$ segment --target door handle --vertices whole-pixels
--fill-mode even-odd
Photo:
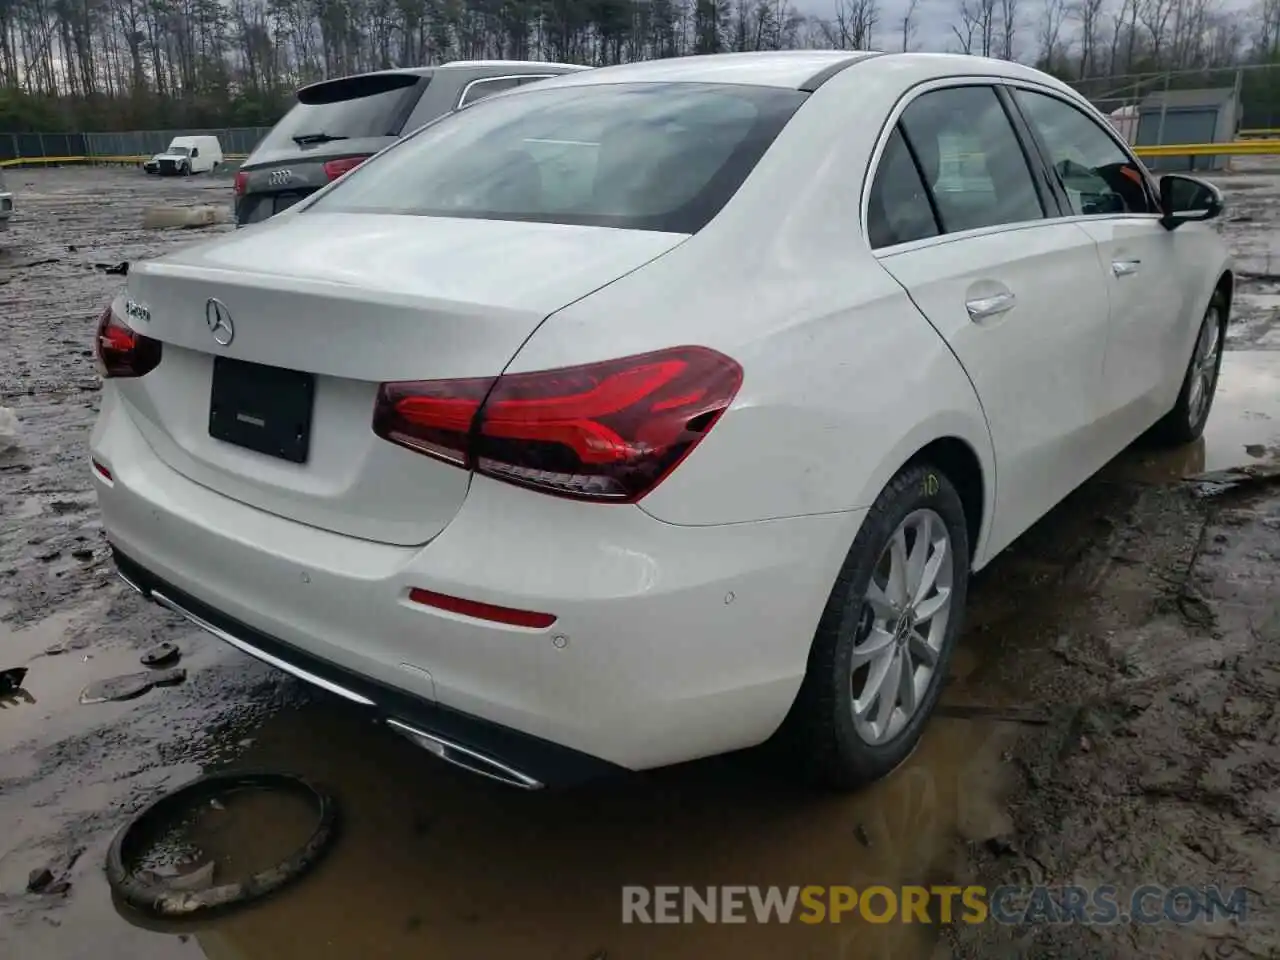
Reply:
[[[1112,262],[1112,273],[1118,278],[1133,275],[1137,273],[1141,265],[1141,260],[1117,260]]]
[[[981,321],[1008,312],[1016,305],[1016,296],[1011,292],[1002,292],[989,296],[970,299],[966,301],[966,310],[973,321]]]

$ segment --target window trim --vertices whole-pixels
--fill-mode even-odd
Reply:
[[[1041,163],[1063,210],[1062,220],[1094,222],[1105,219],[1159,219],[1159,193],[1149,171],[1115,129],[1093,105],[1064,95],[1060,91],[1018,78],[1010,78],[1003,83],[1009,90],[1009,100],[1012,107],[1023,120],[1040,155]],[[1048,146],[1030,120],[1026,118],[1012,93],[1016,89],[1021,89],[1057,100],[1069,109],[1073,108],[1100,129],[1143,176],[1144,188],[1150,202],[1158,212],[1146,213],[1121,213],[1077,214],[1071,209],[1065,188],[1054,170]]]
[[[1029,166],[1033,168],[1033,176],[1046,213],[1046,219],[1054,220],[1073,215],[1068,198],[1051,167],[1045,147],[1035,128],[1019,109],[1010,88],[1003,84],[997,87],[997,93],[1021,142]]]
[[[863,177],[859,208],[862,235],[873,255],[878,258],[889,254],[968,237],[1056,222],[1061,218],[1057,197],[1053,195],[1052,210],[1042,193],[1037,170],[1045,165],[1037,147],[1025,141],[1017,119],[1012,115],[1000,88],[1008,82],[1009,78],[984,75],[955,75],[921,81],[902,93],[883,123]],[[914,101],[927,94],[941,90],[975,86],[990,88],[1000,104],[1027,165],[1042,211],[1042,218],[941,233],[937,236],[879,248],[871,248],[868,239],[868,219],[871,188],[892,131],[898,127],[903,113]]]
[[[553,73],[549,74],[530,73],[526,74],[496,75],[475,78],[466,84],[459,95],[453,109],[460,109],[471,104],[465,102],[468,94],[473,87],[482,84],[508,80],[513,80],[517,82],[509,89],[516,89],[522,85],[520,81],[530,78],[539,80],[548,79],[562,75]]]
[[[920,161],[910,138],[901,123],[894,123],[889,129],[885,142],[886,147],[895,135],[899,137],[907,153],[911,168],[916,180],[924,191],[935,231],[933,235],[899,243],[876,247],[872,242],[870,235],[870,201],[880,169],[876,167],[876,177],[873,177],[867,191],[868,199],[866,225],[864,236],[872,251],[900,247],[913,243],[917,243],[938,239],[946,234],[936,200],[925,179]]]

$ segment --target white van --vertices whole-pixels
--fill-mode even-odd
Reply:
[[[179,136],[174,138],[165,151],[154,156],[151,161],[144,164],[144,169],[148,173],[187,175],[211,171],[223,160],[223,155],[217,136],[200,135],[198,136]]]

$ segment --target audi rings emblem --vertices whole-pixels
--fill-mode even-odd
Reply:
[[[228,346],[232,341],[235,334],[234,326],[231,315],[226,305],[216,298],[209,298],[206,304],[206,322],[215,342],[222,346]]]
[[[276,170],[271,172],[268,179],[269,186],[278,187],[288,184],[293,178],[293,172],[289,169]]]

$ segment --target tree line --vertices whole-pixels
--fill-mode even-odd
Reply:
[[[81,131],[269,125],[281,116],[297,86],[319,78],[368,70],[478,58],[545,59],[599,65],[696,53],[794,48],[911,50],[922,48],[920,0],[909,0],[888,17],[877,0],[834,0],[826,15],[803,14],[791,0],[0,0],[0,132]],[[1148,72],[1229,69],[1238,65],[1280,63],[1280,0],[1260,0],[1248,13],[1225,9],[1224,0],[949,0],[951,11],[931,14],[930,37],[947,36],[930,47],[1024,61],[1074,81]],[[1280,82],[1273,92],[1269,71],[1250,71],[1247,90],[1258,102],[1280,102]],[[1178,76],[1173,85],[1199,85],[1204,81]]]

